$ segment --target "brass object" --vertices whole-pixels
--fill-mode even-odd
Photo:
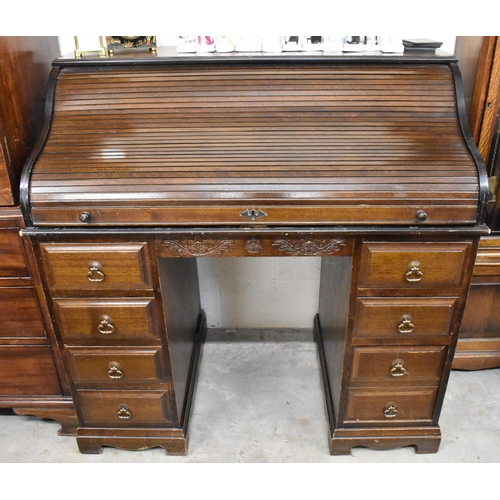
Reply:
[[[74,36],[75,44],[75,57],[80,58],[86,54],[96,54],[102,57],[106,57],[106,50],[104,38],[103,36]]]
[[[392,363],[392,367],[390,371],[391,375],[392,376],[397,377],[407,375],[408,373],[404,367],[404,361],[401,359],[395,359]]]
[[[246,210],[239,215],[242,217],[244,217],[254,221],[267,216],[267,213],[266,213],[260,209],[252,208]]]
[[[401,316],[399,326],[398,324],[398,329],[399,333],[406,334],[412,333],[415,327],[413,323],[412,322],[412,316],[408,314],[405,314]]]
[[[413,261],[408,264],[408,270],[405,276],[407,281],[410,282],[419,282],[423,278],[423,274],[420,270],[421,266],[420,262],[416,261]]]
[[[132,414],[130,410],[129,409],[128,405],[124,404],[121,404],[118,409],[117,414],[118,418],[123,419],[130,419],[132,416]]]
[[[102,271],[102,267],[100,263],[94,261],[89,263],[89,272],[88,270],[87,276],[88,280],[92,282],[101,282],[105,279],[105,275]]]
[[[396,409],[396,404],[392,402],[388,402],[384,411],[384,416],[387,418],[394,418],[397,416],[398,412],[397,407]]]
[[[100,321],[98,328],[99,333],[106,335],[112,334],[114,332],[115,328],[112,323],[111,317],[107,315],[103,315],[99,317]]]
[[[108,366],[109,370],[108,369],[108,374],[109,378],[116,379],[121,379],[123,376],[123,372],[121,368],[121,365],[117,362],[110,362]]]
[[[423,210],[417,210],[416,215],[417,220],[421,222],[422,222],[426,221],[428,217],[426,212]]]
[[[79,220],[84,223],[90,222],[91,218],[91,216],[90,212],[86,211],[84,212],[82,212],[79,217]]]
[[[146,48],[153,53],[156,53],[156,36],[106,36],[107,48],[110,54],[114,54],[118,50],[129,50],[133,49]]]

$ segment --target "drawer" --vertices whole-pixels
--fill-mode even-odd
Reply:
[[[500,283],[500,238],[494,237],[485,237],[481,238],[475,262],[473,273],[473,281],[479,283],[489,283],[493,284]]]
[[[65,354],[72,377],[72,381],[77,384],[84,384],[103,387],[120,386],[125,386],[128,384],[141,383],[149,385],[156,383],[161,383],[166,379],[161,358],[161,349],[114,349],[66,349]]]
[[[124,298],[122,299],[54,299],[54,308],[60,333],[64,343],[68,345],[114,345],[118,343],[128,345],[136,345],[159,342],[159,328],[154,309],[154,299],[144,298]]]
[[[19,234],[19,228],[14,228],[0,229],[0,254],[2,257],[0,260],[0,278],[30,277],[30,274],[21,238]]]
[[[472,246],[471,242],[427,243],[423,242],[415,243],[404,242],[398,243],[367,242],[363,246],[361,253],[361,262],[358,285],[359,289],[381,288],[405,290],[405,295],[415,290],[431,288],[441,288],[454,291],[457,296],[462,287],[465,273]]]
[[[173,427],[177,425],[172,403],[172,396],[169,392],[161,391],[110,391],[77,390],[78,406],[84,426],[93,427]]]
[[[152,280],[146,243],[130,243],[123,244],[41,244],[41,250],[42,258],[49,286],[54,295],[64,292],[71,291],[75,292],[88,291],[106,291],[113,290],[124,291],[128,289],[135,290],[152,290]]]
[[[425,388],[409,390],[378,389],[348,388],[346,411],[344,422],[349,423],[378,424],[391,425],[403,422],[431,423],[438,389],[434,388]]]
[[[440,336],[446,338],[450,337],[452,322],[457,304],[459,298],[421,298],[417,297],[407,298],[395,298],[361,297],[357,299],[353,329],[353,338],[360,338],[367,339],[381,337],[387,338],[392,337],[398,340],[421,337]]]
[[[1,320],[0,337],[5,338],[45,338],[46,334],[36,296],[33,288],[7,288],[0,288],[0,314]]]
[[[31,395],[35,396],[52,395],[61,395],[61,390],[52,355],[49,346],[28,346],[11,345],[0,347],[0,395]]]
[[[378,386],[382,385],[395,386],[411,386],[415,385],[438,386],[440,381],[446,358],[447,348],[442,346],[434,347],[410,347],[405,349],[381,347],[355,347],[353,350],[350,377],[350,384]]]

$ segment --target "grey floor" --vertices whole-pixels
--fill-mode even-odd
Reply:
[[[105,463],[168,463],[244,463],[395,463],[495,463],[500,461],[500,369],[471,372],[452,371],[440,420],[443,437],[438,454],[417,455],[412,447],[384,452],[355,447],[349,456],[332,457],[328,452],[327,425],[316,348],[310,331],[243,330],[233,333],[217,330],[210,330],[203,350],[198,383],[190,426],[189,454],[184,457],[169,457],[160,448],[134,452],[105,448],[101,455],[81,455],[74,438],[57,436],[59,425],[55,422],[29,417],[22,417],[3,412],[0,416],[0,462],[5,463]]]

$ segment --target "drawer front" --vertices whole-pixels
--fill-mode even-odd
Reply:
[[[4,144],[3,139],[0,143],[0,206],[9,206],[14,205],[14,200],[12,191],[11,180],[8,172],[8,168],[6,160],[2,150]]]
[[[0,395],[34,395],[38,396],[47,395],[61,395],[61,391],[52,355],[49,346],[12,346],[0,346]]]
[[[473,273],[473,281],[479,283],[488,283],[495,284],[500,283],[500,238],[490,236],[481,238],[475,262]]]
[[[65,353],[74,383],[92,385],[98,387],[124,387],[128,384],[141,383],[149,385],[165,381],[165,375],[162,364],[161,355],[161,349],[67,349]]]
[[[115,345],[119,343],[127,345],[151,343],[159,343],[159,328],[154,310],[154,299],[146,299],[132,298],[130,299],[54,299],[54,305],[58,326],[64,343],[68,345]]]
[[[358,298],[356,308],[353,329],[353,338],[360,338],[393,337],[398,340],[408,338],[438,336],[449,337],[452,322],[458,298]]]
[[[83,291],[134,290],[153,289],[146,243],[130,243],[128,244],[73,244],[41,244],[41,253],[50,289],[55,294],[67,291]]]
[[[139,426],[162,427],[176,426],[177,424],[169,392],[151,391],[107,391],[77,390],[78,404],[84,426],[121,427],[135,427]]]
[[[411,293],[411,290],[440,287],[457,291],[461,289],[469,255],[472,246],[471,242],[449,243],[388,243],[368,242],[363,245],[361,256],[361,263],[358,286],[360,289],[369,288],[407,289],[406,293]]]
[[[1,257],[0,262],[0,278],[30,277],[30,274],[18,228],[8,228],[6,229],[0,229],[0,253]]]
[[[367,423],[390,425],[405,422],[431,423],[437,394],[437,388],[424,388],[417,390],[378,390],[358,388],[348,388],[345,423]]]
[[[12,288],[0,288],[0,314],[1,320],[0,337],[5,338],[45,338],[46,335],[34,289],[32,288]]]
[[[357,347],[353,349],[350,379],[351,384],[367,385],[410,386],[415,385],[438,386],[444,366],[447,352],[447,348],[442,346],[434,347],[411,347],[406,349],[381,347]]]

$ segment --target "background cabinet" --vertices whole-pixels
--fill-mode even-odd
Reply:
[[[0,253],[2,257],[0,263],[0,408],[12,408],[17,414],[28,414],[57,419],[62,425],[61,433],[74,434],[76,418],[62,368],[59,353],[51,345],[49,338],[52,333],[30,243],[21,237],[22,217],[19,205],[19,181],[22,168],[40,133],[44,111],[47,79],[51,68],[51,61],[60,55],[57,37],[0,37]]]
[[[500,367],[500,316],[498,310],[500,298],[500,176],[500,162],[498,158],[498,149],[500,137],[500,37],[482,37],[482,44],[478,59],[476,75],[469,116],[469,121],[472,134],[487,167],[489,179],[490,196],[487,223],[492,231],[490,236],[482,237],[475,266],[454,362],[452,368],[472,370]]]

